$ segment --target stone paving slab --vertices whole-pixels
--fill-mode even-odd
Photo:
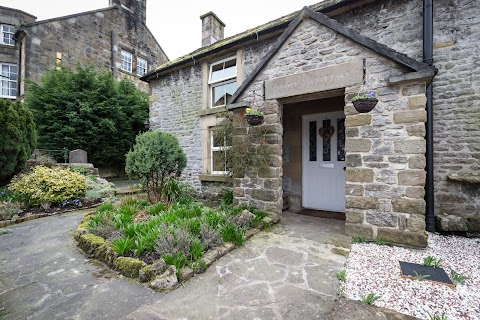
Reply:
[[[0,306],[5,307],[4,319],[263,319],[329,319],[334,311],[339,284],[334,274],[343,268],[345,256],[333,253],[335,248],[349,249],[350,238],[345,235],[343,222],[309,217],[286,213],[281,223],[252,237],[247,243],[218,260],[203,274],[195,276],[183,286],[170,293],[158,293],[125,279],[109,269],[87,259],[76,246],[71,234],[86,212],[77,212],[27,222],[11,227],[12,233],[0,236]]]

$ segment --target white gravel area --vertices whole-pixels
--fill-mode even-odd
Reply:
[[[436,234],[429,234],[428,247],[422,250],[368,243],[353,244],[346,265],[346,271],[345,296],[350,299],[360,300],[360,294],[366,295],[370,292],[382,297],[373,304],[423,319],[429,319],[428,314],[436,313],[440,316],[444,311],[449,320],[459,319],[480,320],[480,239],[454,236],[444,236]],[[423,259],[428,256],[442,259],[442,266],[450,276],[450,268],[469,278],[464,285],[458,285],[456,290],[446,286],[428,281],[401,279],[399,261],[423,264]]]

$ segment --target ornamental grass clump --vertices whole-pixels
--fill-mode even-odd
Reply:
[[[38,206],[48,204],[59,204],[67,200],[79,198],[85,194],[87,187],[87,181],[85,177],[75,172],[65,169],[55,168],[53,169],[41,166],[33,167],[31,172],[15,177],[10,184],[9,188],[18,198],[22,202],[28,206]]]

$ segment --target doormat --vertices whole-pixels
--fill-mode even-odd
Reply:
[[[315,217],[331,219],[338,220],[345,220],[345,213],[341,212],[334,212],[318,210],[304,208],[297,212],[295,213],[297,214],[311,216]]]
[[[401,270],[401,278],[415,279],[424,281],[428,281],[440,284],[445,285],[455,290],[455,286],[443,268],[439,268],[401,261],[399,261]]]

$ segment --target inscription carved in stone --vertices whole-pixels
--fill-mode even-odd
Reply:
[[[298,74],[267,80],[265,82],[265,99],[274,99],[325,91],[329,90],[342,88],[361,83],[363,80],[363,63],[360,59],[351,62],[340,64],[334,66],[317,69]]]

